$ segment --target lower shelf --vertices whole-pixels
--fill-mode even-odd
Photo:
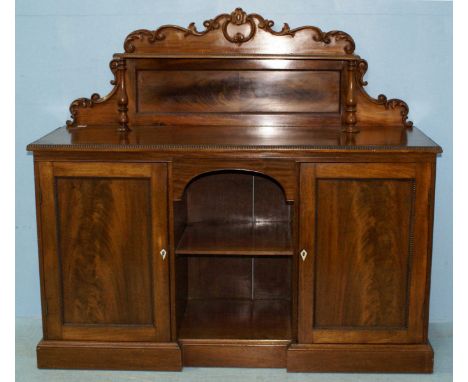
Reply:
[[[255,340],[281,340],[290,341],[292,337],[291,326],[291,302],[286,300],[188,300],[185,313],[179,329],[179,339],[210,339]]]

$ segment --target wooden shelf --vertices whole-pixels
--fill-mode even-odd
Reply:
[[[187,226],[176,249],[176,254],[185,255],[231,255],[264,256],[282,255],[293,256],[293,249],[291,239],[290,222],[281,222],[251,223],[247,222],[245,223],[219,224],[211,223],[196,223]]]
[[[186,340],[191,339],[250,340],[291,340],[292,336],[291,329],[291,303],[287,300],[271,299],[263,300],[205,299],[203,300],[188,300],[184,317],[179,328],[179,340]]]

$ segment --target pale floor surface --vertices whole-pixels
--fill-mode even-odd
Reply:
[[[284,382],[289,381],[330,382],[343,382],[352,381],[375,382],[385,381],[400,382],[406,381],[417,382],[434,381],[441,382],[452,381],[452,329],[451,324],[430,324],[430,340],[435,352],[435,370],[433,374],[380,374],[294,373],[288,373],[282,369],[247,369],[225,368],[184,368],[182,372],[147,372],[113,371],[63,370],[40,370],[36,368],[35,348],[37,343],[42,337],[40,319],[22,318],[16,318],[16,382],[33,382],[37,381],[56,382],[62,381],[71,382],[91,382],[95,381],[104,382],[139,381],[144,382],[162,381],[173,382],[185,381],[198,382],[229,382],[233,381],[250,382]]]

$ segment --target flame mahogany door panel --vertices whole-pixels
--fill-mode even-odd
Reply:
[[[427,311],[427,273],[429,265],[430,200],[432,176],[430,164],[408,163],[399,164],[381,163],[356,163],[352,164],[302,164],[300,186],[300,252],[304,249],[307,253],[304,260],[299,258],[299,342],[306,343],[420,343],[426,341],[425,326]]]
[[[168,256],[163,259],[160,252],[163,248],[167,249],[167,169],[165,164],[139,164],[42,162],[38,164],[41,199],[40,206],[44,300],[46,315],[45,331],[48,339],[118,341],[170,341]]]

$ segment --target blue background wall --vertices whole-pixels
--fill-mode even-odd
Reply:
[[[112,77],[108,67],[112,54],[123,50],[122,44],[127,33],[140,28],[152,29],[162,24],[175,24],[186,26],[193,20],[202,29],[202,21],[241,6],[249,13],[254,12],[276,21],[277,28],[287,21],[291,27],[315,25],[325,30],[339,29],[347,32],[356,40],[356,53],[369,62],[367,91],[374,96],[381,93],[404,100],[410,105],[410,119],[445,149],[438,161],[431,298],[431,322],[452,322],[452,5],[451,1],[331,0],[297,1],[293,0],[244,1],[170,0],[118,0],[110,1],[82,0],[78,2],[55,0],[16,0],[16,9],[16,257],[16,316],[40,316],[40,307],[32,156],[25,152],[25,145],[62,124],[69,117],[68,106],[73,99],[97,92],[104,96],[110,89],[109,81]]]

